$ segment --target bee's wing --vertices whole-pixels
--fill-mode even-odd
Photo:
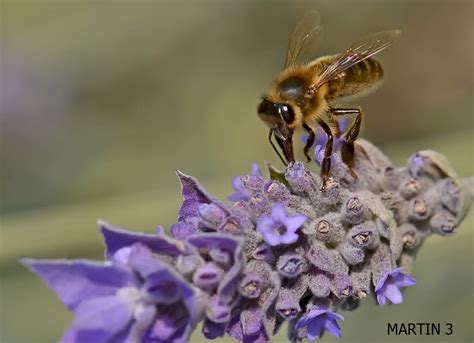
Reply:
[[[310,93],[316,90],[324,84],[328,82],[342,72],[356,64],[376,54],[390,46],[400,35],[402,31],[396,30],[389,30],[376,33],[366,37],[354,43],[348,50],[343,53],[325,69],[317,83],[311,86],[308,90]]]
[[[322,31],[321,20],[319,12],[313,10],[304,15],[295,26],[290,36],[286,60],[285,64],[285,68],[299,63],[302,56],[310,52],[309,50],[315,50],[317,46],[318,36],[319,38]]]

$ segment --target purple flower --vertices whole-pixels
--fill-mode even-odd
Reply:
[[[257,230],[262,234],[265,241],[268,245],[273,246],[284,244],[291,244],[296,242],[299,236],[296,232],[308,218],[304,215],[288,215],[285,210],[284,206],[278,202],[271,207],[271,215],[263,215],[258,219]]]
[[[249,190],[243,185],[241,176],[236,176],[232,181],[232,187],[234,188],[235,192],[227,198],[230,200],[235,202],[242,201],[246,201],[250,200],[251,196]],[[250,175],[262,177],[261,172],[257,164],[255,163],[253,164],[252,165],[252,171]]]
[[[386,304],[386,299],[390,300],[394,304],[399,304],[403,302],[403,297],[401,292],[399,288],[411,286],[416,284],[416,280],[407,275],[403,272],[403,268],[396,268],[392,270],[387,272],[381,277],[376,286],[375,290],[377,297],[377,302],[382,306]]]
[[[116,252],[117,260],[113,262],[98,263],[90,261],[46,260],[23,259],[22,263],[39,276],[59,297],[75,316],[73,323],[62,338],[62,342],[137,341],[144,341],[155,338],[163,338],[164,331],[170,341],[179,339],[186,340],[203,314],[203,300],[199,299],[201,292],[179,276],[170,266],[153,257],[149,249],[137,242],[133,246],[120,249]],[[166,322],[166,331],[162,328]]]
[[[314,306],[309,312],[302,317],[300,319],[296,324],[295,328],[298,330],[306,328],[306,336],[309,340],[313,341],[321,336],[322,332],[326,331],[333,335],[337,337],[341,337],[341,330],[336,320],[343,320],[343,317],[327,308],[326,307]]]

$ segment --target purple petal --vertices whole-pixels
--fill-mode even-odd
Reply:
[[[241,244],[241,239],[233,235],[224,233],[201,233],[192,236],[188,238],[190,244],[194,246],[199,249],[205,249],[209,250],[216,249],[222,249],[232,253],[236,250],[237,246]]]
[[[252,256],[255,259],[264,261],[268,263],[272,264],[275,258],[275,257],[271,249],[266,243],[262,243],[253,251]]]
[[[277,203],[273,205],[271,211],[271,217],[276,221],[280,223],[284,223],[287,218],[287,216],[284,205],[280,203]]]
[[[250,200],[251,196],[250,192],[247,190],[243,184],[240,176],[238,176],[232,179],[232,186],[235,191],[235,192],[227,198],[231,201],[237,202],[242,201],[246,201]]]
[[[377,293],[377,301],[379,305],[384,306],[386,302],[386,298],[384,294],[386,293],[383,292],[379,292],[381,293]]]
[[[232,317],[229,322],[227,329],[227,333],[233,338],[240,342],[243,342],[244,338],[241,321],[240,320],[240,312],[237,312],[238,314]]]
[[[222,300],[218,295],[214,295],[209,299],[206,310],[206,317],[212,321],[216,323],[225,323],[230,320],[231,310],[229,306],[225,303],[220,300]]]
[[[189,250],[187,246],[182,242],[174,239],[167,236],[154,234],[148,234],[128,231],[114,226],[104,221],[98,221],[104,238],[106,247],[106,258],[110,260],[116,251],[124,247],[130,246],[137,242],[144,244],[157,253],[168,254],[173,256],[177,256]]]
[[[99,330],[107,333],[108,337],[111,337],[115,334],[126,328],[128,323],[132,319],[133,309],[133,302],[132,304],[125,301],[118,296],[113,295],[91,299],[81,302],[74,311],[75,315],[74,326],[79,330]]]
[[[194,234],[199,231],[196,228],[196,226],[190,223],[184,222],[179,222],[177,223],[172,225],[170,229],[171,235],[176,239],[182,241],[186,241],[189,236]]]
[[[257,334],[262,326],[262,322],[263,314],[260,307],[256,306],[249,308],[242,311],[240,318],[242,324],[242,328],[244,335],[249,336]]]
[[[284,223],[288,230],[293,231],[293,232],[300,228],[307,219],[308,218],[304,215],[295,215],[293,216],[287,217],[284,221]]]
[[[90,330],[80,330],[73,326],[71,326],[64,334],[60,341],[62,343],[69,343],[92,342],[106,342],[111,340],[109,339],[115,339],[115,337],[110,338],[110,333],[102,329]]]
[[[416,284],[416,280],[413,278],[407,275],[398,275],[394,277],[394,280],[397,286],[400,287],[405,287],[412,286]]]
[[[165,262],[159,259],[157,255],[152,253],[152,251],[146,246],[140,243],[136,243],[129,247],[125,247],[120,250],[115,254],[120,255],[121,250],[126,250],[128,253],[128,258],[127,265],[135,271],[139,273],[142,278],[146,278],[153,274],[157,272],[168,268]]]
[[[395,304],[399,304],[403,302],[403,297],[399,289],[395,284],[391,284],[389,283],[386,287],[384,294],[386,298],[388,298],[391,302]]]
[[[160,235],[164,235],[166,234],[164,229],[161,225],[157,225],[156,229],[155,233],[156,231],[156,234]]]
[[[279,237],[279,240],[281,244],[290,244],[295,243],[298,239],[299,238],[298,234],[295,233],[290,231],[287,231],[285,234]]]
[[[325,330],[334,336],[339,337],[341,337],[341,330],[336,320],[328,318],[325,322]]]
[[[182,190],[181,192],[184,199],[181,208],[179,212],[179,221],[186,220],[187,217],[194,217],[198,216],[198,208],[200,204],[205,203],[211,203],[211,200],[206,191],[199,184],[196,179],[181,172],[177,170],[177,174],[180,180],[182,186]]]
[[[238,284],[237,279],[239,278],[243,268],[244,262],[243,251],[242,253],[243,246],[243,242],[240,240],[234,252],[233,259],[234,257],[234,263],[224,276],[220,284],[219,285],[217,293],[219,297],[223,302],[228,303],[232,301],[237,291]]]
[[[324,322],[320,320],[312,320],[307,327],[307,336],[309,340],[314,340],[320,337]]]
[[[264,215],[263,215],[258,219],[257,224],[257,230],[264,235],[272,232],[277,228],[274,226],[277,226],[272,218],[268,216]]]
[[[251,173],[253,176],[257,176],[262,177],[262,175],[259,167],[258,164],[254,163],[253,162],[251,169]]]
[[[135,307],[134,314],[135,321],[134,321],[129,330],[123,333],[124,337],[123,339],[117,338],[117,341],[134,342],[138,342],[142,341],[145,335],[153,321],[156,315],[157,311],[155,305],[144,305],[140,304]]]
[[[58,296],[65,305],[70,309],[76,308],[81,302],[85,300],[102,296],[113,295],[119,288],[135,286],[137,281],[133,274],[122,268],[106,263],[99,263],[83,260],[74,261],[64,260],[44,260],[22,259],[20,262],[41,278]]]
[[[210,321],[212,320],[205,319],[204,322],[203,326],[202,331],[204,335],[207,339],[213,339],[224,336],[227,324],[225,323],[217,323]]]
[[[143,288],[152,298],[154,302],[161,304],[172,304],[178,301],[181,297],[179,285],[179,281],[174,278],[172,274],[165,270],[163,270],[152,275],[148,277],[143,286]]]
[[[386,282],[388,277],[389,277],[389,273],[387,272],[386,274],[385,272],[379,280],[375,288],[375,292],[376,292],[382,289],[382,288]]]

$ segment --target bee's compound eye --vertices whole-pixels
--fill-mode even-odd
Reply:
[[[289,124],[293,123],[295,119],[295,117],[293,109],[289,106],[285,104],[281,104],[279,107],[279,112],[286,123]]]

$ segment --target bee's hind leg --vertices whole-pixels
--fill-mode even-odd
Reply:
[[[357,138],[359,134],[362,120],[362,111],[358,108],[349,108],[345,109],[341,108],[331,108],[330,110],[332,114],[336,116],[352,114],[356,115],[354,122],[345,134],[344,139],[341,150],[341,156],[343,161],[349,168],[354,177],[356,177],[352,169],[354,160],[354,142]]]
[[[307,159],[307,163],[311,161],[311,158],[308,153],[310,148],[311,148],[314,143],[315,139],[315,133],[305,122],[303,125],[304,129],[308,132],[309,135],[306,143],[304,149],[304,155],[305,155]]]
[[[329,174],[331,166],[331,158],[333,147],[333,134],[328,124],[321,120],[317,122],[322,128],[325,132],[327,136],[327,141],[325,147],[324,153],[324,157],[321,166],[322,188],[323,192],[327,187],[329,179]]]

